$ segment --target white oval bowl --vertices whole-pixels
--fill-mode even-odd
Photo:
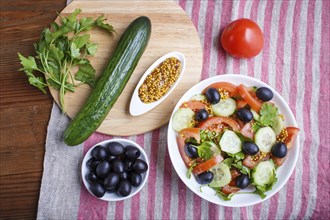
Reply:
[[[133,94],[131,99],[129,111],[132,116],[138,116],[143,114],[151,110],[157,106],[168,97],[178,84],[185,70],[186,62],[185,57],[182,53],[178,52],[171,52],[163,56],[154,62],[143,75],[136,87]],[[150,103],[143,103],[139,97],[138,95],[138,91],[140,87],[143,83],[148,75],[161,63],[166,59],[172,57],[174,57],[181,61],[181,70],[178,78],[176,81],[167,92],[167,93],[163,95],[160,99],[154,102]]]
[[[298,127],[294,116],[291,110],[285,101],[276,91],[266,84],[257,79],[241,75],[227,74],[213,77],[200,82],[187,91],[181,98],[174,109],[171,116],[168,127],[168,147],[170,158],[175,170],[181,179],[185,184],[188,187],[196,194],[207,201],[220,205],[230,207],[241,207],[253,205],[267,200],[280,190],[289,179],[295,167],[299,153],[299,135],[292,149],[288,153],[287,158],[283,165],[277,169],[277,182],[270,191],[266,192],[267,197],[263,200],[259,195],[253,194],[240,194],[234,195],[230,201],[224,201],[216,195],[214,190],[209,187],[203,187],[202,189],[193,176],[189,179],[186,177],[187,169],[180,155],[176,139],[176,133],[172,127],[172,121],[173,115],[178,109],[183,102],[191,99],[194,94],[201,94],[204,88],[213,83],[223,81],[230,82],[236,85],[243,83],[244,85],[261,87],[262,86],[270,88],[274,94],[272,101],[276,104],[279,109],[279,112],[283,114],[285,118],[285,122],[286,126],[291,126]]]
[[[134,142],[126,139],[112,139],[110,140],[106,140],[98,143],[89,149],[84,158],[82,162],[82,166],[81,170],[82,178],[84,184],[89,193],[99,199],[107,201],[119,201],[124,200],[130,198],[136,194],[142,189],[146,182],[148,178],[149,174],[149,161],[147,156],[144,150],[141,146]],[[139,149],[141,153],[140,157],[138,158],[143,160],[147,163],[148,167],[147,171],[141,174],[142,176],[142,180],[141,184],[137,187],[132,186],[132,190],[130,194],[128,196],[124,197],[120,196],[116,193],[112,193],[106,192],[104,196],[100,198],[96,197],[89,189],[90,183],[87,181],[86,176],[88,173],[89,169],[86,164],[89,159],[92,158],[91,152],[95,147],[100,145],[105,146],[107,146],[105,145],[112,142],[118,142],[122,144],[126,147],[129,145],[131,145]]]

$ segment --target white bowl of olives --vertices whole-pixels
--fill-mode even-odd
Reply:
[[[82,179],[85,186],[90,193],[101,200],[110,201],[120,201],[132,197],[140,191],[147,181],[149,173],[149,163],[148,158],[143,148],[136,143],[132,141],[124,139],[111,139],[96,144],[88,151],[84,157],[82,164]]]

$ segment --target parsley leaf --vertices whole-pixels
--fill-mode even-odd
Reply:
[[[273,125],[273,121],[276,115],[277,115],[278,109],[276,106],[270,103],[263,103],[260,110],[260,115],[261,115],[259,120],[262,125],[265,126],[271,126]]]
[[[198,147],[198,153],[199,157],[200,157],[205,160],[206,160],[210,159],[213,155],[213,150],[212,152],[211,147],[212,145],[210,143],[206,142],[201,142],[203,143],[199,146]]]
[[[61,18],[59,23],[51,22],[51,28],[45,28],[41,33],[39,42],[34,44],[34,47],[37,54],[35,57],[31,56],[25,57],[19,53],[18,54],[22,67],[20,71],[25,72],[31,85],[35,86],[43,92],[46,93],[45,87],[50,86],[59,91],[60,106],[65,113],[64,94],[69,91],[74,93],[75,87],[85,83],[93,87],[95,83],[95,70],[88,60],[88,56],[92,56],[96,55],[97,45],[90,41],[90,34],[80,34],[95,27],[107,30],[109,33],[116,33],[113,27],[105,22],[106,18],[102,15],[95,19],[88,17],[77,19],[78,14],[81,12],[81,9],[76,9],[73,13],[66,17],[58,16]],[[47,80],[45,81],[43,77],[36,76],[34,72],[43,73]],[[80,69],[75,74],[71,71],[75,67]],[[82,83],[76,85],[74,79],[79,81]]]

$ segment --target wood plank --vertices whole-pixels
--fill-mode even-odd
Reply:
[[[30,86],[24,73],[18,71],[20,65],[17,56],[18,51],[25,55],[34,54],[33,44],[39,40],[40,33],[44,27],[48,26],[56,17],[56,11],[61,11],[65,6],[66,0],[57,1],[51,0],[30,1],[10,0],[2,0],[0,3],[0,12],[1,16],[0,23],[0,126],[0,219],[35,219],[36,215],[39,196],[40,184],[43,168],[43,160],[47,126],[52,105],[52,99],[50,94],[45,95],[35,88]]]

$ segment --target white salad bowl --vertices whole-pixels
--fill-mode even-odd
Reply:
[[[136,87],[134,91],[131,99],[129,111],[132,116],[138,116],[143,114],[151,110],[157,106],[168,97],[178,84],[185,70],[186,62],[185,57],[182,53],[178,52],[171,52],[161,57],[153,63],[143,75]],[[150,103],[143,103],[139,97],[138,92],[140,87],[143,83],[148,75],[160,64],[165,60],[170,57],[174,57],[178,59],[181,63],[181,70],[178,78],[168,91],[158,100],[154,102]]]
[[[279,108],[279,112],[285,116],[285,125],[297,127],[297,124],[294,116],[288,105],[280,95],[276,91],[266,84],[257,79],[246,76],[240,75],[226,74],[228,75],[221,75],[206,79],[197,84],[187,91],[181,98],[175,107],[172,113],[168,128],[168,148],[170,157],[175,170],[181,179],[185,184],[188,187],[196,194],[202,198],[208,201],[219,205],[231,207],[241,207],[253,205],[264,201],[272,196],[280,190],[289,179],[295,167],[298,158],[299,150],[299,135],[297,138],[292,148],[287,154],[287,158],[282,166],[277,169],[277,181],[271,190],[266,192],[266,198],[262,199],[259,195],[250,193],[246,194],[238,194],[233,196],[230,201],[225,201],[216,195],[215,191],[209,187],[203,187],[198,183],[193,175],[188,180],[187,176],[187,169],[180,155],[176,139],[177,132],[172,127],[173,114],[176,112],[182,103],[191,99],[196,94],[201,94],[203,90],[209,85],[216,82],[229,82],[236,85],[243,84],[248,86],[267,87],[271,89],[274,95],[272,101]],[[242,190],[243,192],[249,190]]]
[[[129,146],[133,146],[140,150],[141,156],[138,158],[144,160],[148,166],[148,167],[147,171],[141,174],[142,178],[142,181],[140,185],[136,187],[132,186],[132,188],[131,192],[128,196],[124,197],[120,196],[116,193],[114,192],[112,193],[106,192],[104,196],[100,198],[96,197],[96,198],[107,201],[119,201],[124,200],[130,198],[136,194],[142,189],[146,182],[148,178],[149,174],[149,161],[147,156],[144,150],[141,146],[134,142],[126,139],[110,139],[112,140],[107,140],[100,142],[96,144],[88,150],[88,151],[84,157],[82,162],[81,173],[83,182],[90,194],[94,196],[92,192],[90,190],[90,184],[87,180],[86,177],[89,171],[89,169],[86,164],[89,159],[93,157],[91,153],[93,149],[97,146],[102,145],[100,146],[105,146],[109,143],[113,142],[117,142],[121,143],[125,147]]]

